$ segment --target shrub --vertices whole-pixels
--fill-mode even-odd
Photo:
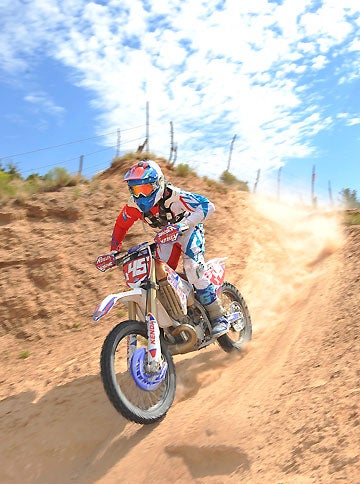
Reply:
[[[80,188],[76,187],[73,190],[72,194],[74,199],[75,200],[81,197],[82,193]]]
[[[229,171],[225,170],[220,177],[220,179],[224,184],[228,185],[232,185],[236,186],[237,189],[244,191],[249,191],[248,182],[243,181],[239,180],[232,174]]]
[[[21,179],[22,179],[21,175],[19,172],[17,167],[14,163],[10,162],[7,164],[7,168],[6,170],[2,170],[9,174],[12,180]]]
[[[346,210],[344,214],[344,221],[345,225],[360,225],[360,211],[356,210]]]
[[[29,357],[30,356],[30,352],[27,350],[23,350],[25,351],[21,351],[18,356],[19,359],[25,359]]]
[[[175,173],[179,176],[186,177],[191,175],[195,175],[196,173],[192,170],[188,164],[180,164],[175,167]]]
[[[69,174],[65,168],[59,167],[55,167],[55,168],[49,171],[44,177],[45,184],[50,187],[59,187],[68,186],[69,183],[71,179],[71,175]]]
[[[346,189],[341,190],[340,194],[341,198],[341,201],[344,206],[349,209],[353,209],[360,208],[360,200],[357,199],[357,195],[356,190],[352,190],[348,188],[344,188]]]
[[[132,161],[136,162],[136,160],[142,160],[147,159],[158,160],[167,161],[163,158],[159,158],[154,154],[150,152],[144,152],[140,153],[136,152],[128,152],[123,155],[123,156],[114,158],[111,164],[111,167],[115,167],[120,165],[128,161]]]
[[[100,187],[100,185],[99,180],[95,177],[89,184],[89,193],[92,194],[96,192]]]
[[[11,175],[2,171],[0,171],[0,198],[5,198],[9,197],[14,196],[16,192],[15,188],[11,182]]]
[[[66,169],[61,167],[56,167],[43,176],[38,175],[36,173],[29,176],[24,180],[17,172],[7,172],[0,170],[0,198],[16,198],[19,200],[23,200],[28,196],[32,194],[41,192],[54,191],[67,186],[76,186],[82,179],[78,176],[74,176],[68,173]]]
[[[43,178],[43,183],[40,187],[40,191],[55,191],[60,188],[65,187],[76,186],[82,180],[80,176],[75,176],[70,174],[65,168],[61,167],[56,167],[49,171]]]
[[[226,194],[228,191],[226,186],[222,183],[204,176],[203,179],[209,187],[210,187],[218,191],[218,192]]]
[[[232,174],[229,171],[225,170],[220,177],[220,180],[224,183],[228,185],[232,185],[236,183],[237,182],[237,178]]]
[[[24,188],[26,192],[26,193],[31,194],[40,192],[43,185],[44,184],[43,177],[37,174],[32,174],[28,176],[24,182]]]

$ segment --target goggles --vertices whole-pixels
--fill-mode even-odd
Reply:
[[[154,183],[149,183],[141,185],[139,185],[129,186],[130,191],[133,196],[137,198],[141,196],[145,197],[149,197],[158,187],[158,183],[156,182]]]

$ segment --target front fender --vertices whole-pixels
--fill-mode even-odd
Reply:
[[[146,291],[141,288],[135,288],[131,290],[119,293],[108,295],[95,309],[93,316],[93,321],[98,321],[109,312],[118,301],[119,301],[127,307],[129,302],[136,302],[137,314],[141,321],[145,321],[146,307],[145,309],[146,301]],[[169,316],[159,300],[156,299],[158,315],[158,322],[160,327],[165,327],[172,326],[174,322]]]
[[[107,314],[113,307],[120,298],[121,302],[125,304],[130,300],[135,301],[141,300],[141,298],[145,297],[145,291],[140,288],[136,288],[129,291],[113,294],[108,295],[95,309],[93,315],[93,320],[97,321]]]

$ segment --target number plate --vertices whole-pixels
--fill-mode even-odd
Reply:
[[[130,287],[135,287],[139,285],[142,281],[148,277],[150,273],[150,269],[151,259],[148,253],[144,254],[146,255],[142,255],[137,258],[131,258],[123,264],[123,268],[126,284]]]

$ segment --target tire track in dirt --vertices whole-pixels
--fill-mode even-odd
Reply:
[[[355,407],[356,393],[354,370],[347,355],[355,355],[356,347],[347,330],[341,339],[334,330],[334,320],[344,325],[355,311],[350,289],[357,276],[347,279],[345,274],[356,273],[356,251],[350,250],[345,273],[339,253],[343,242],[337,221],[329,215],[285,207],[251,198],[246,208],[246,224],[238,228],[239,236],[233,229],[230,254],[236,253],[236,260],[230,257],[228,279],[238,285],[248,303],[254,324],[254,340],[239,358],[225,354],[217,346],[195,353],[175,358],[178,380],[176,399],[166,418],[156,426],[142,427],[128,422],[117,413],[106,399],[98,374],[98,358],[102,342],[113,323],[111,319],[103,325],[78,333],[58,335],[55,342],[47,349],[40,340],[35,349],[37,369],[30,359],[24,362],[17,386],[23,390],[1,402],[0,481],[6,483],[29,482],[33,483],[94,482],[104,483],[183,482],[212,483],[226,482],[273,483],[355,483],[358,454],[354,448],[359,425]],[[236,261],[243,254],[242,243],[246,248],[246,260]],[[337,296],[341,293],[347,302],[343,307]],[[45,382],[40,386],[38,379],[50,380],[49,388]],[[339,289],[338,277],[347,285]],[[47,361],[56,361],[56,368]]]
[[[270,462],[273,467],[277,457],[268,449],[282,434],[272,423],[270,415],[276,415],[284,403],[280,388],[288,383],[287,366],[294,359],[301,359],[300,347],[304,346],[309,333],[307,313],[312,307],[314,296],[322,287],[321,277],[333,278],[336,264],[329,264],[326,270],[320,267],[326,258],[318,254],[332,255],[340,243],[331,239],[329,244],[326,236],[323,243],[309,249],[311,253],[300,258],[296,252],[305,250],[297,248],[295,254],[291,254],[291,241],[287,241],[288,259],[298,260],[298,265],[292,265],[292,280],[290,285],[288,271],[280,271],[277,277],[277,286],[282,296],[287,298],[286,304],[274,297],[272,307],[269,303],[263,312],[259,311],[255,325],[258,329],[254,342],[248,347],[243,358],[234,358],[221,354],[215,349],[209,349],[206,353],[186,358],[177,363],[177,368],[181,392],[164,422],[160,423],[156,431],[156,443],[153,450],[160,462],[160,470],[152,470],[152,481],[159,480],[176,468],[177,479],[194,480],[201,482],[237,482],[241,478],[256,483],[262,474],[262,462]],[[131,463],[136,455],[142,455],[154,445],[150,434],[127,456]],[[131,473],[120,463],[104,477],[104,481],[113,482],[116,475],[121,475],[126,480],[131,481]],[[284,462],[283,467],[285,475],[289,473],[294,482],[317,482],[287,468]],[[267,325],[268,315],[279,313],[279,303],[284,308],[279,317]],[[144,482],[148,477],[146,469],[137,473],[137,482]],[[258,287],[259,281],[246,279],[248,286]],[[265,242],[264,253],[271,259],[274,253],[267,249]],[[284,414],[293,412],[290,401]],[[282,471],[274,469],[274,480]],[[312,241],[306,240],[305,247],[312,246]],[[252,267],[251,272],[254,276],[258,272]],[[234,410],[238,413],[234,425]],[[291,238],[296,239],[298,234],[294,233]],[[181,414],[181,424],[176,416]],[[286,461],[287,452],[282,458]],[[260,260],[257,253],[255,260]],[[228,458],[223,457],[225,451]]]

